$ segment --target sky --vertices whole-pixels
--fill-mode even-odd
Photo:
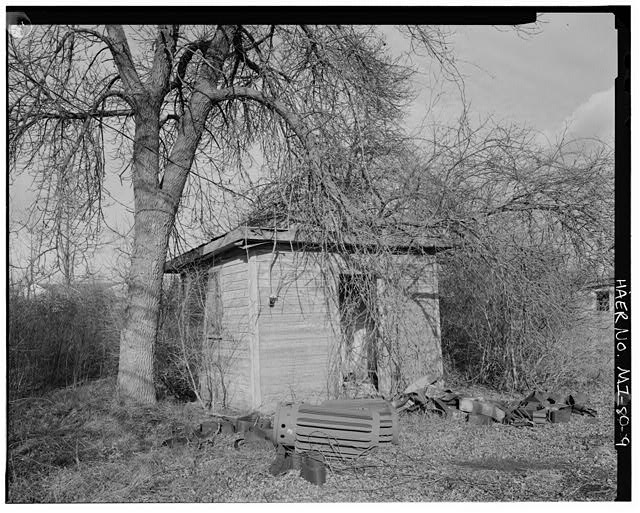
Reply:
[[[529,127],[552,139],[566,128],[571,137],[596,137],[613,142],[614,100],[613,88],[617,65],[616,38],[613,15],[580,13],[564,14],[540,14],[537,34],[522,38],[516,31],[486,26],[456,26],[450,28],[450,41],[460,71],[464,78],[465,97],[470,107],[471,120],[491,117],[495,120]],[[407,123],[409,129],[416,128],[427,113],[427,106],[433,98],[433,82],[428,73],[429,61],[417,59],[426,72],[416,78],[417,100],[410,108]],[[20,220],[34,194],[29,189],[30,179],[20,176],[10,188],[10,221]],[[459,94],[449,86],[442,90],[442,95],[431,112],[434,117],[448,123],[455,122],[460,113],[461,106]],[[123,231],[131,224],[131,218],[122,206],[114,205],[106,210],[107,221]],[[113,176],[107,181],[112,195],[124,204],[131,204],[132,194],[129,182],[122,185]],[[402,51],[406,46],[401,37],[384,28],[391,51]],[[24,238],[11,237],[10,252],[25,254]],[[115,246],[103,252],[102,261],[112,259],[117,252]],[[96,263],[94,270],[105,273],[112,266]]]
[[[464,79],[465,95],[472,117],[483,120],[490,116],[496,121],[511,122],[538,130],[548,136],[554,136],[566,127],[574,137],[589,137],[612,138],[614,123],[614,82],[617,72],[617,39],[613,14],[577,13],[540,13],[537,34],[523,37],[511,29],[486,26],[452,26],[449,38],[455,54],[458,68]],[[439,100],[436,115],[441,118],[459,115],[461,102],[457,91]],[[409,124],[418,124],[429,98],[430,84],[428,77],[422,77],[417,86],[424,91],[412,109]],[[392,38],[392,45],[401,49],[402,43],[397,36]],[[421,60],[423,67],[429,66],[426,60]]]
[[[470,63],[465,66],[474,77],[467,81],[467,95],[472,103],[472,109],[489,113],[529,125],[550,135],[562,130],[565,124],[571,122],[570,131],[577,137],[612,137],[614,122],[614,82],[617,72],[617,37],[612,14],[543,14],[539,17],[541,33],[524,39],[513,34],[485,27],[460,27],[454,44],[460,58],[477,65],[481,70],[474,71]]]

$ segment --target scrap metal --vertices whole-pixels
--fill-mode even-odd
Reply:
[[[354,459],[383,444],[397,444],[399,440],[399,415],[415,412],[432,413],[445,417],[464,417],[469,424],[482,425],[498,423],[516,426],[532,426],[550,423],[568,422],[572,414],[596,416],[596,411],[587,406],[588,400],[584,394],[575,392],[565,396],[555,392],[533,391],[520,400],[505,402],[470,396],[440,387],[433,380],[422,378],[389,401],[382,398],[338,399],[326,401],[319,405],[303,403],[280,403],[274,415],[264,416],[256,412],[241,416],[215,415],[213,420],[202,423],[194,432],[196,438],[205,439],[220,433],[237,433],[241,436],[233,443],[236,450],[247,443],[257,443],[276,448],[276,457],[269,470],[272,475],[279,475],[295,469],[302,477],[313,484],[322,485],[326,480],[326,465],[333,459]]]

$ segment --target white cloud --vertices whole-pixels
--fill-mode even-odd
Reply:
[[[577,107],[574,111],[564,122],[560,130],[567,128],[568,135],[573,138],[599,138],[606,141],[612,142],[614,134],[614,121],[615,117],[614,100],[614,86],[613,85],[607,90],[595,93],[585,102]]]

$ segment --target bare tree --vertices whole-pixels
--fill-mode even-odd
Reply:
[[[452,361],[472,379],[498,386],[520,389],[556,383],[571,374],[553,359],[559,348],[568,344],[567,335],[584,321],[575,295],[587,282],[608,277],[613,268],[614,172],[612,149],[598,141],[576,141],[563,138],[554,142],[544,141],[534,132],[513,127],[487,126],[472,129],[463,125],[455,129],[437,131],[426,146],[427,152],[420,162],[421,178],[405,182],[412,194],[403,194],[403,201],[424,220],[423,226],[444,228],[455,247],[443,257],[443,347]]]
[[[376,140],[395,132],[410,94],[409,81],[412,70],[395,61],[385,48],[384,37],[373,27],[329,26],[197,26],[162,25],[125,28],[121,26],[91,27],[67,26],[37,27],[28,38],[9,40],[9,145],[12,173],[28,170],[40,179],[40,189],[49,195],[64,182],[77,184],[75,205],[81,208],[83,222],[95,227],[99,224],[105,172],[110,166],[108,153],[121,152],[130,170],[134,196],[134,229],[125,324],[121,337],[118,383],[123,399],[154,403],[153,354],[156,340],[164,261],[182,198],[198,199],[199,184],[206,182],[224,190],[232,177],[247,171],[242,162],[258,152],[265,167],[271,169],[280,192],[294,190],[319,212],[331,215],[330,203],[359,217],[354,198],[343,193],[339,180],[348,180],[350,162],[360,161],[359,170]],[[452,71],[440,30],[416,26],[408,33],[417,45]]]
[[[335,250],[345,257],[338,272],[363,278],[352,304],[344,303],[345,309],[359,309],[367,322],[387,317],[384,323],[377,322],[377,336],[370,338],[371,351],[386,355],[397,368],[394,385],[400,389],[411,367],[401,348],[411,330],[409,309],[415,307],[406,298],[416,294],[412,284],[429,272],[430,258],[398,259],[398,245],[406,255],[423,253],[428,238],[449,242],[450,249],[440,254],[443,307],[443,350],[468,376],[499,386],[517,388],[540,385],[559,376],[560,363],[552,361],[554,352],[566,341],[562,338],[581,322],[574,294],[586,283],[605,276],[613,269],[614,171],[612,149],[599,141],[545,140],[531,130],[487,124],[473,127],[464,118],[455,126],[435,126],[429,138],[411,141],[388,132],[366,149],[365,165],[352,155],[359,151],[344,145],[333,149],[343,154],[334,160],[348,163],[333,175],[341,190],[341,202],[332,200],[330,191],[317,189],[315,204],[299,193],[305,189],[292,184],[283,191],[267,189],[256,203],[255,217],[261,225],[287,221],[311,228],[316,240],[323,240],[328,254]],[[387,302],[394,305],[382,313],[375,283],[382,280]],[[277,219],[276,212],[287,212],[288,219]],[[327,277],[327,284],[341,279],[334,275]]]

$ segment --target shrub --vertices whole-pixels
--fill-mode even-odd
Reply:
[[[160,395],[170,395],[181,401],[193,401],[198,398],[199,380],[199,370],[201,357],[204,316],[205,291],[204,286],[206,273],[191,273],[188,278],[169,277],[165,280],[155,359],[155,372],[156,386]]]
[[[580,282],[554,252],[541,246],[536,248],[494,246],[491,261],[485,255],[465,252],[448,259],[441,275],[441,308],[443,353],[451,371],[469,380],[504,389],[518,390],[565,386],[580,386],[608,377],[611,359],[602,351],[611,346],[606,326],[593,326],[581,303],[576,300]]]

